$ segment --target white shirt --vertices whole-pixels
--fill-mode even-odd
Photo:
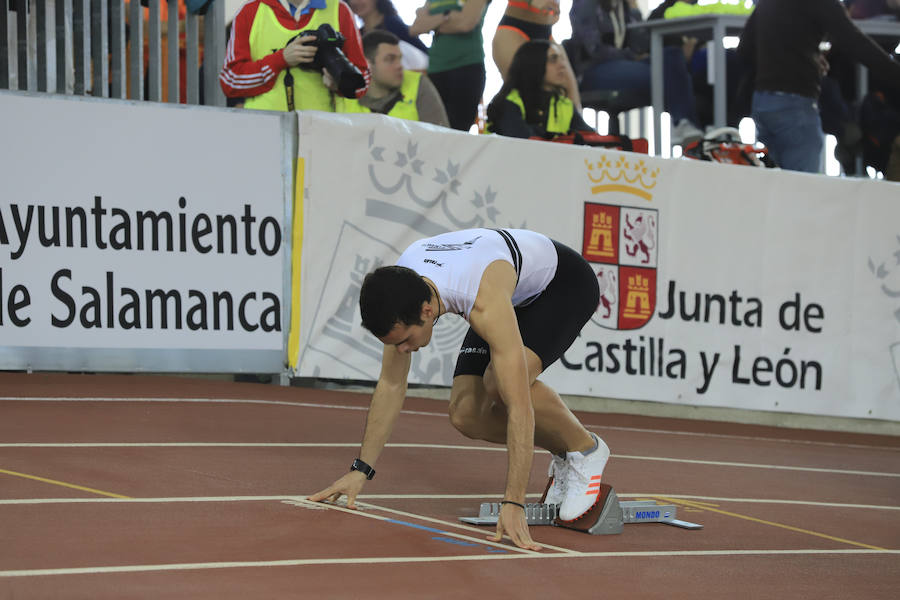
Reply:
[[[512,298],[513,306],[523,306],[534,300],[547,286],[555,275],[558,261],[557,253],[552,241],[544,235],[527,230],[508,229],[496,230],[486,228],[455,231],[417,241],[408,247],[397,261],[397,265],[409,268],[432,281],[436,287],[447,312],[458,314],[468,321],[484,271],[493,261],[502,260],[516,268],[518,279]]]

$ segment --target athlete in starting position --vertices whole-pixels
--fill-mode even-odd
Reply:
[[[309,499],[335,501],[346,494],[348,507],[352,507],[366,480],[374,476],[374,466],[389,437],[405,398],[411,354],[430,342],[436,320],[445,313],[456,313],[471,323],[462,345],[453,378],[449,411],[452,425],[468,437],[506,445],[509,453],[505,494],[493,540],[499,542],[505,532],[519,548],[540,549],[530,536],[523,510],[535,444],[553,453],[544,503],[560,504],[559,516],[562,521],[573,521],[588,511],[599,498],[599,480],[610,453],[602,439],[587,431],[552,389],[536,378],[570,346],[597,307],[599,298],[597,278],[588,264],[577,252],[536,232],[511,229],[472,229],[447,233],[413,243],[400,257],[396,266],[381,267],[365,277],[360,296],[362,324],[384,344],[381,373],[371,401],[360,454],[348,473]]]

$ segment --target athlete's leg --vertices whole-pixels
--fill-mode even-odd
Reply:
[[[493,402],[489,400],[485,389],[483,377],[475,375],[459,375],[453,378],[449,410],[451,424],[464,435],[472,439],[477,439],[499,444],[506,444],[506,424],[505,409],[495,406]]]
[[[489,364],[483,378],[472,375],[460,375],[454,378],[451,394],[450,413],[451,423],[466,436],[505,445],[507,437],[507,414],[504,402],[500,396],[493,364]],[[535,418],[535,444],[555,454],[590,449],[595,444],[593,439],[553,389],[537,379],[542,369],[540,358],[526,347],[526,361],[528,365],[531,397]]]
[[[535,417],[535,444],[555,454],[560,454],[569,451],[580,451],[590,449],[594,443],[593,438],[564,403],[555,391],[537,378],[542,370],[541,360],[530,348],[525,348],[527,362],[529,366],[529,376],[531,397]],[[497,381],[497,375],[492,362],[485,371],[484,384],[488,397],[494,405],[503,408],[504,424],[506,415],[505,406],[500,396]]]

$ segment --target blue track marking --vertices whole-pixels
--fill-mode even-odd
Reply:
[[[488,553],[507,553],[507,550],[489,546],[485,546],[456,538],[448,537],[448,532],[438,529],[422,525],[394,519],[385,519],[386,522],[442,535],[432,537],[433,540],[460,546],[477,547],[485,548]]]

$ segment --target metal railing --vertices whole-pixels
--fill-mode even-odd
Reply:
[[[226,40],[224,10],[224,0],[213,0],[207,4],[205,14],[197,15],[188,10],[180,17],[177,5],[184,7],[184,1],[170,0],[167,19],[163,20],[161,6],[165,0],[0,0],[0,89],[22,90],[126,99],[225,106],[225,98],[218,84],[218,74],[223,64]]]

